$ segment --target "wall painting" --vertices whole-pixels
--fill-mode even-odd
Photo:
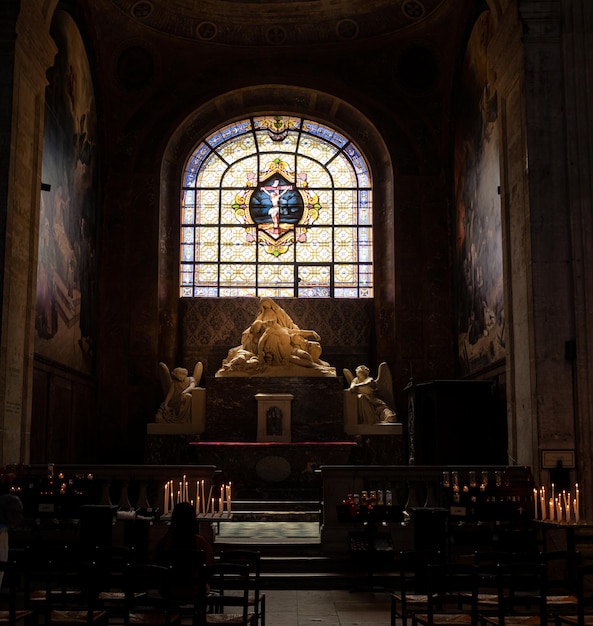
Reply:
[[[97,216],[97,152],[96,147],[97,121],[95,97],[88,58],[77,26],[67,12],[57,11],[52,26],[52,35],[58,47],[55,64],[48,74],[49,84],[46,93],[46,102],[42,170],[42,183],[45,189],[41,193],[35,327],[35,352],[45,358],[84,373],[92,373],[95,341],[97,252],[96,248]]]
[[[455,258],[458,353],[461,375],[475,374],[504,360],[505,356],[505,318],[504,314],[500,180],[497,96],[493,90],[486,52],[490,34],[489,12],[485,12],[478,20],[471,35],[465,57],[455,127],[455,195],[456,227]]]

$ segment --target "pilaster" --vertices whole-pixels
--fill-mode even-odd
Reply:
[[[3,220],[0,224],[0,239],[3,252],[1,308],[2,322],[0,340],[0,464],[28,460],[30,432],[34,325],[38,222],[41,187],[41,157],[44,115],[44,94],[47,83],[46,72],[53,62],[56,51],[55,45],[49,34],[52,7],[57,3],[30,0],[19,12],[15,7],[20,2],[3,2],[2,45],[9,55],[2,58],[10,60],[4,66],[0,96],[0,114],[6,123],[2,125],[2,150],[9,151],[0,157],[8,165],[0,169]],[[9,5],[13,10],[9,16],[3,5]]]

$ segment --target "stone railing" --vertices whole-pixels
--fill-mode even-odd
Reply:
[[[110,505],[122,511],[140,510],[149,515],[160,515],[170,509],[170,503],[176,501],[180,485],[188,499],[195,502],[198,486],[208,495],[216,480],[216,467],[212,465],[85,465],[55,463],[47,465],[30,465],[5,468],[0,485],[1,491],[15,493],[23,500],[26,515],[32,517],[51,515],[58,518],[74,516],[81,505]],[[174,496],[169,498],[169,507],[165,502],[165,491],[172,491]]]
[[[342,550],[347,543],[349,533],[372,524],[392,534],[394,545],[406,548],[413,540],[414,517],[419,512],[440,511],[445,515],[469,521],[506,521],[521,522],[533,519],[533,483],[530,468],[522,466],[409,466],[391,465],[373,466],[338,465],[321,467],[323,494],[322,544],[327,551]]]

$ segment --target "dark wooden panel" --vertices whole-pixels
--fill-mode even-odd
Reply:
[[[48,406],[47,401],[49,392],[48,387],[49,383],[47,373],[34,368],[33,373],[33,395],[31,428],[30,451],[30,456],[31,462],[44,464],[48,462],[47,451],[46,447],[47,441]]]
[[[70,451],[72,434],[70,429],[72,409],[72,382],[63,378],[51,376],[50,381],[48,404],[48,417],[47,448],[48,462],[57,461],[69,463],[71,459]]]
[[[415,385],[414,436],[415,460],[416,464],[503,464],[507,462],[507,447],[506,414],[500,410],[494,393],[493,384],[489,381],[472,381],[451,380],[422,383]]]

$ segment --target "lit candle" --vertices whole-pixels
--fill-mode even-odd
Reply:
[[[573,502],[575,518],[575,523],[578,524],[580,520],[580,514],[579,512],[577,499],[575,498]]]
[[[213,496],[211,499],[211,514],[214,515],[215,511],[215,499]]]
[[[169,505],[169,485],[167,481],[164,486],[164,502],[163,511],[164,515],[168,515]]]
[[[571,496],[570,492],[567,492],[563,491],[564,509],[566,517],[566,522],[570,523],[571,519]]]
[[[563,519],[562,504],[560,497],[559,496],[556,500],[556,504],[557,520],[555,520],[559,523],[562,523]]]
[[[575,517],[577,517],[577,523],[579,522],[580,518],[580,512],[579,487],[578,483],[575,483]]]
[[[554,505],[554,501],[551,497],[549,500],[549,513],[550,521],[554,522],[555,516]]]
[[[535,487],[533,490],[534,511],[534,520],[538,520],[538,508],[537,501],[538,497],[537,494],[537,490]]]
[[[546,516],[545,497],[545,488],[543,485],[540,490],[540,509],[541,507],[542,520],[546,520],[547,514]]]

